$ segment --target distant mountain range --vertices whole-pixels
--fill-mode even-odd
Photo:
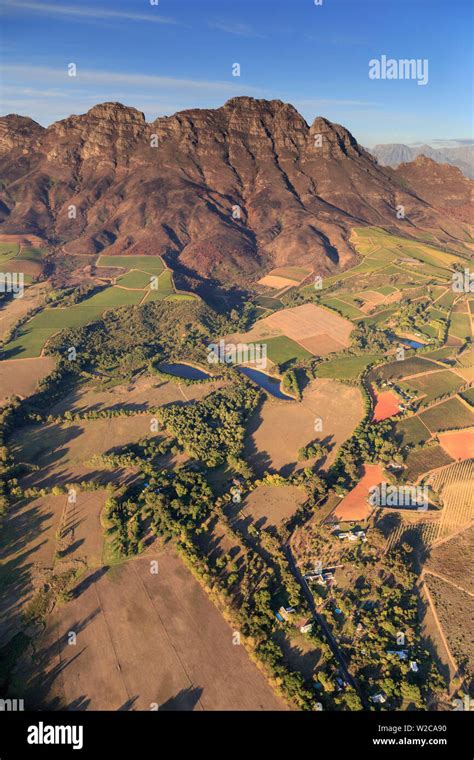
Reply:
[[[454,147],[433,148],[426,144],[416,146],[394,143],[388,144],[379,144],[373,147],[370,151],[377,159],[381,165],[386,166],[396,167],[402,163],[413,161],[418,155],[423,155],[440,163],[446,163],[458,167],[469,179],[474,179],[474,143],[466,145]]]
[[[74,115],[45,128],[25,116],[11,115],[0,118],[0,217],[2,232],[37,234],[63,255],[96,253],[162,255],[180,277],[202,284],[249,285],[274,266],[309,265],[322,275],[354,262],[356,256],[349,240],[353,226],[376,225],[394,233],[431,240],[450,246],[466,239],[467,209],[473,184],[456,168],[425,159],[396,169],[381,166],[344,127],[319,116],[310,127],[296,109],[287,103],[238,96],[217,109],[192,109],[147,123],[142,112],[118,103],[102,103],[82,115]]]

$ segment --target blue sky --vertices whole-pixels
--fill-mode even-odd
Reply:
[[[148,120],[186,108],[218,106],[237,94],[280,99],[293,103],[310,124],[318,114],[347,126],[361,143],[370,146],[377,142],[410,142],[472,138],[472,15],[470,0],[323,0],[320,6],[313,0],[158,0],[96,0],[2,0],[2,93],[1,112],[28,115],[45,125],[74,113],[82,113],[98,102],[116,100],[144,111]],[[413,80],[375,80],[368,78],[369,60],[382,57],[428,59],[429,81],[424,87]],[[77,65],[77,77],[66,74],[69,62]],[[240,63],[240,77],[232,76],[232,64]]]

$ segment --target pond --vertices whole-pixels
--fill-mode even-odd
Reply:
[[[210,377],[210,373],[206,373],[205,371],[184,363],[170,363],[162,362],[157,367],[159,371],[178,377],[189,380],[203,380]]]
[[[403,339],[399,339],[402,344],[410,347],[416,349],[423,347],[425,347],[426,344],[412,340],[401,338]]]
[[[245,366],[240,366],[236,368],[243,374],[276,398],[284,400],[295,400],[292,396],[285,394],[281,389],[280,380],[269,376],[261,371]]]

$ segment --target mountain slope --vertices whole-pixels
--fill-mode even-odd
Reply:
[[[441,164],[420,154],[413,162],[403,163],[393,172],[400,178],[408,184],[417,194],[422,199],[451,216],[463,221],[470,222],[474,219],[473,187],[474,183],[463,175],[459,168],[445,164]]]
[[[410,146],[395,143],[393,144],[381,144],[377,145],[370,151],[377,159],[381,165],[386,166],[396,167],[401,164],[413,161],[417,156],[422,155],[440,163],[446,163],[459,168],[467,178],[474,179],[474,145],[468,145],[449,148],[437,148],[435,149],[428,145]]]
[[[188,110],[147,123],[142,113],[117,103],[99,104],[82,116],[72,116],[45,129],[25,117],[9,116],[0,119],[0,175],[3,181],[0,208],[3,232],[34,232],[67,253],[150,254],[163,255],[173,267],[186,274],[232,284],[250,283],[274,266],[289,264],[308,264],[323,274],[351,261],[355,255],[348,241],[352,226],[366,223],[415,236],[429,229],[445,244],[464,238],[463,228],[454,219],[448,220],[392,170],[381,167],[344,127],[318,117],[310,127],[291,104],[241,97],[230,100],[222,108]],[[398,206],[404,206],[405,219],[397,218]]]

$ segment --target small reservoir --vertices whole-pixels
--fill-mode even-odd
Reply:
[[[212,376],[208,373],[191,365],[184,363],[169,363],[163,362],[156,366],[158,370],[176,377],[189,380],[205,380]]]
[[[295,400],[292,396],[284,393],[281,389],[280,380],[272,377],[256,369],[246,366],[240,366],[236,369],[276,398],[284,400]]]

